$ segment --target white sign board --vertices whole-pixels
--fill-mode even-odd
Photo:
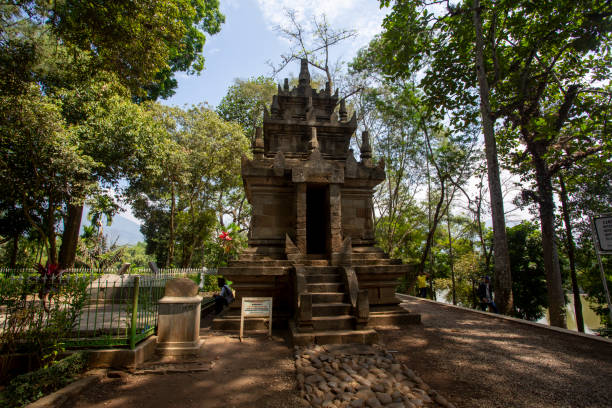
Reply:
[[[269,320],[268,336],[271,336],[272,322],[272,297],[246,297],[242,299],[241,315],[240,328],[240,341],[243,337],[243,331],[245,318],[254,317],[261,317],[268,318]]]
[[[597,237],[599,244],[599,252],[612,252],[612,216],[600,216],[594,218],[595,229]]]

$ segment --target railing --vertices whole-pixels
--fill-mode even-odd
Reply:
[[[93,347],[126,346],[133,348],[140,341],[155,333],[158,313],[158,301],[163,295],[166,281],[183,275],[202,282],[205,275],[215,274],[217,270],[205,269],[180,269],[160,270],[157,274],[133,273],[118,275],[115,270],[105,270],[73,269],[65,271],[60,277],[42,277],[33,269],[16,269],[0,268],[0,343],[11,341],[21,345],[51,337],[69,347]]]

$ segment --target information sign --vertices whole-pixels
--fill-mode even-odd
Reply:
[[[607,280],[601,258],[601,254],[612,254],[612,214],[603,214],[591,218],[593,243],[597,257],[601,275],[602,283],[608,306],[610,320],[612,320],[612,301],[607,284]]]
[[[599,243],[599,248],[600,252],[612,252],[612,216],[599,216],[594,218],[595,230],[597,235],[597,239]]]
[[[272,321],[272,297],[246,297],[242,299],[241,315],[240,328],[240,341],[243,337],[244,323],[245,318],[262,317],[269,319],[268,336],[271,337]]]

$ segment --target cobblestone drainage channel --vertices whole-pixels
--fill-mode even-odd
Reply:
[[[294,353],[298,385],[300,394],[312,407],[333,408],[359,408],[363,407],[376,408],[381,407],[392,408],[436,407],[454,408],[455,406],[423,382],[421,378],[405,365],[398,362],[391,353],[378,346],[356,345],[332,345],[316,346],[296,347]]]

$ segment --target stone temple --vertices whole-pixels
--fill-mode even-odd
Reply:
[[[264,112],[263,129],[258,128],[252,150],[254,159],[242,158],[242,176],[247,198],[252,206],[252,216],[247,249],[219,273],[232,281],[237,300],[213,322],[213,329],[235,330],[239,327],[241,298],[255,296],[273,297],[273,321],[275,326],[289,325],[295,344],[324,343],[373,343],[377,338],[375,327],[400,322],[420,322],[420,317],[399,307],[395,292],[400,275],[414,281],[414,268],[388,256],[375,245],[373,225],[373,188],[385,179],[384,162],[373,163],[371,146],[367,132],[362,133],[359,162],[355,158],[349,142],[358,125],[354,114],[349,120],[344,100],[339,100],[337,91],[332,95],[329,88],[317,91],[311,87],[307,61],[302,59],[298,86],[290,90],[287,78],[273,98],[269,111]],[[246,329],[262,329],[263,321],[248,320]]]

